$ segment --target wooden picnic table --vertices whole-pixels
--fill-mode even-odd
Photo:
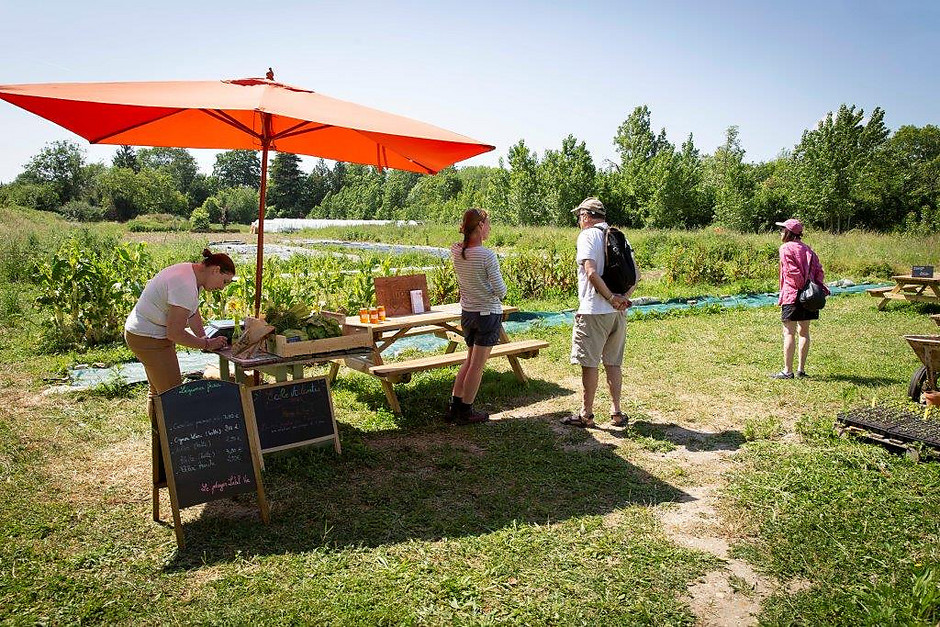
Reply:
[[[401,409],[393,384],[410,380],[411,373],[460,364],[465,360],[467,352],[455,352],[463,337],[463,331],[460,326],[461,310],[459,303],[433,306],[425,313],[391,317],[377,323],[361,322],[358,316],[346,317],[346,325],[367,329],[372,333],[372,346],[367,355],[347,357],[335,360],[330,367],[329,380],[333,381],[337,375],[340,364],[376,377],[380,380],[384,393],[393,412],[400,415]],[[402,361],[386,363],[381,355],[402,338],[417,335],[433,335],[449,341],[444,354]],[[500,331],[500,343],[493,348],[489,358],[507,357],[516,377],[523,383],[527,380],[519,360],[536,355],[540,349],[548,347],[548,343],[540,340],[526,340],[511,342],[501,324]],[[519,309],[515,307],[503,306],[502,320]]]
[[[911,302],[922,302],[940,304],[940,277],[916,277],[909,275],[898,275],[891,278],[896,282],[894,286],[870,289],[866,291],[873,297],[881,298],[877,306],[879,310],[883,310],[889,300],[901,300]]]

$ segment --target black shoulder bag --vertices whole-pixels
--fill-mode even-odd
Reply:
[[[820,285],[812,279],[808,279],[804,287],[798,293],[798,301],[801,306],[807,310],[816,311],[823,309],[826,302],[826,297],[825,293]]]

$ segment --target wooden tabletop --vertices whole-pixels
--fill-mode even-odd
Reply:
[[[369,329],[373,331],[389,331],[429,325],[438,325],[450,322],[459,321],[461,317],[461,309],[459,303],[432,306],[430,311],[424,313],[390,317],[383,321],[374,324],[361,322],[358,316],[347,316],[345,323],[350,326]],[[502,306],[503,315],[518,311],[518,307]]]
[[[916,277],[909,275],[896,275],[891,278],[899,283],[918,284],[927,284],[940,283],[940,277],[936,276],[932,277]]]
[[[282,357],[263,351],[258,351],[256,355],[250,358],[237,357],[232,354],[230,346],[218,351],[210,351],[217,354],[222,358],[246,369],[251,369],[257,367],[277,365],[278,366],[290,366],[300,364],[327,363],[332,360],[343,357],[368,355],[371,350],[367,347],[359,347],[337,351],[307,355],[300,355],[292,357]]]

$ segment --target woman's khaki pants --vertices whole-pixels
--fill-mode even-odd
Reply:
[[[125,341],[130,349],[144,366],[149,384],[147,411],[151,421],[152,435],[153,479],[154,520],[159,520],[159,487],[166,484],[166,475],[162,456],[154,403],[154,396],[183,383],[174,343],[168,339],[160,339],[141,336],[125,331]]]

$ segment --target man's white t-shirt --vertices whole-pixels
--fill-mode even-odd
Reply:
[[[613,313],[619,311],[598,293],[588,279],[584,267],[584,261],[589,259],[593,260],[598,274],[602,275],[604,270],[605,246],[605,232],[595,226],[599,226],[605,229],[609,226],[605,221],[594,226],[582,229],[577,239],[577,251],[576,256],[578,279],[578,287],[579,303],[578,314],[600,314]]]
[[[170,266],[161,271],[148,282],[135,306],[125,322],[125,330],[136,335],[160,339],[166,338],[166,324],[170,306],[182,307],[191,315],[197,311],[199,302],[199,291],[195,274],[191,263],[182,263]]]

